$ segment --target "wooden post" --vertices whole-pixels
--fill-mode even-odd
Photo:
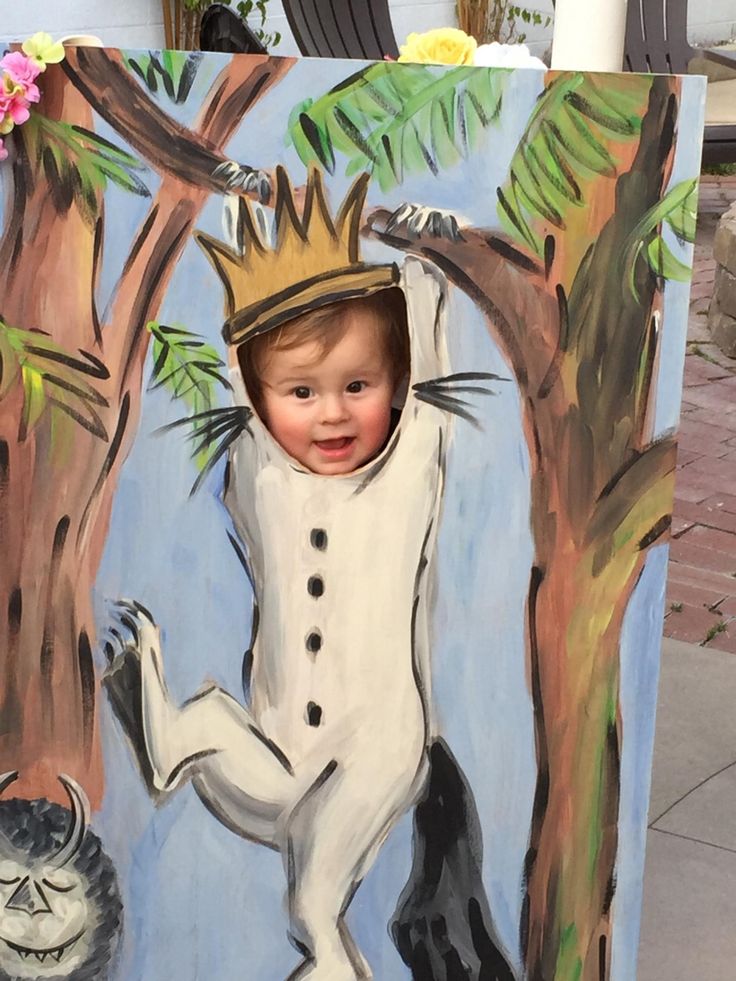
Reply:
[[[551,68],[559,70],[584,70],[617,72],[622,70],[627,0],[557,0],[555,7],[555,16]]]
[[[165,44],[166,48],[170,49],[174,48],[174,39],[171,6],[171,0],[162,0],[163,15],[165,36]]]

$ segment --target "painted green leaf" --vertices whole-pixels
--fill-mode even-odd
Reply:
[[[558,229],[565,229],[565,217],[570,208],[584,206],[583,182],[596,174],[612,176],[616,173],[616,162],[612,149],[616,144],[634,139],[640,131],[641,92],[636,97],[628,85],[612,88],[609,76],[599,82],[595,76],[575,73],[557,76],[541,95],[511,162],[508,179],[498,191],[498,211],[501,222],[512,238],[520,239],[541,258],[544,243],[534,229],[535,220],[542,219]]]
[[[24,401],[21,420],[19,440],[23,441],[28,433],[32,431],[38,422],[45,407],[45,397],[42,374],[32,365],[24,364],[21,369],[24,391]]]
[[[684,242],[694,241],[697,195],[697,181],[693,179],[680,182],[669,189],[662,199],[645,213],[632,231],[625,252],[624,269],[627,282],[633,295],[637,296],[635,281],[636,262],[643,250],[653,272],[666,279],[688,281],[691,268],[676,258],[658,230],[664,223],[668,224],[679,239]]]
[[[24,390],[24,397],[18,437],[21,442],[35,429],[46,412],[50,412],[57,434],[71,420],[102,440],[109,439],[99,410],[108,406],[107,400],[89,381],[90,377],[99,380],[107,379],[109,374],[103,363],[87,352],[79,351],[79,356],[72,355],[58,345],[42,332],[11,327],[0,320],[0,357],[2,361],[2,376],[0,380],[0,399],[6,396],[20,373]]]
[[[201,52],[188,52],[173,50],[165,50],[158,52],[154,51],[130,53],[124,56],[125,63],[131,72],[136,75],[152,94],[157,95],[161,93],[160,83],[168,99],[176,104],[181,104],[185,102],[190,92],[203,56]]]
[[[667,279],[684,282],[689,280],[691,270],[689,266],[679,260],[672,252],[662,237],[658,234],[649,244],[647,248],[647,258],[652,269],[657,275]]]
[[[30,154],[43,169],[57,210],[64,212],[75,202],[86,222],[94,223],[98,213],[98,197],[106,190],[108,180],[127,191],[140,196],[150,196],[150,191],[135,172],[144,169],[144,165],[133,155],[90,130],[61,121],[51,120],[35,112],[24,128]]]
[[[146,325],[153,338],[152,351],[154,362],[149,389],[154,390],[162,388],[168,391],[173,398],[182,400],[192,414],[184,421],[192,424],[192,438],[196,439],[204,428],[204,421],[215,408],[218,388],[230,389],[230,384],[223,370],[226,366],[216,350],[199,335],[187,330],[180,325],[163,325],[152,321]],[[207,467],[211,453],[210,442],[198,446],[193,454],[200,469]]]
[[[504,70],[461,67],[439,72],[435,67],[382,62],[361,70],[316,101],[308,100],[295,107],[290,116],[287,140],[295,149],[304,163],[317,162],[330,173],[335,172],[338,157],[345,157],[347,175],[367,171],[375,177],[384,191],[402,183],[408,174],[428,171],[434,174],[454,165],[477,145],[485,130],[499,119],[503,89],[509,74]]]
[[[665,219],[681,243],[694,243],[696,230],[698,183],[695,179],[677,186],[681,189],[676,201],[672,203],[671,210],[665,215]]]

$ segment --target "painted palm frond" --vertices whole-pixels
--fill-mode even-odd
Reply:
[[[192,425],[192,438],[211,436],[209,423],[212,413],[220,413],[216,406],[218,389],[230,390],[231,386],[223,371],[226,365],[216,350],[200,336],[178,325],[169,326],[151,322],[146,325],[153,338],[152,353],[154,361],[149,390],[165,389],[175,400],[181,400],[192,414],[180,422]],[[201,471],[208,468],[211,455],[211,439],[205,437],[195,448],[193,455]]]
[[[131,72],[136,75],[153,95],[159,95],[162,89],[170,101],[180,105],[185,102],[190,92],[203,56],[201,52],[188,52],[173,50],[163,50],[159,52],[151,51],[145,53],[137,52],[133,55],[126,55],[124,60]]]
[[[672,187],[658,203],[646,212],[632,231],[626,251],[625,262],[626,281],[636,297],[635,276],[636,262],[640,254],[644,254],[653,272],[661,278],[687,282],[691,273],[691,265],[683,262],[676,257],[663,236],[662,228],[668,226],[682,245],[694,243],[697,212],[697,180],[685,180]]]
[[[477,145],[483,132],[499,118],[503,91],[508,73],[502,70],[462,67],[441,71],[431,66],[382,62],[360,71],[317,100],[309,99],[294,108],[290,116],[288,138],[305,164],[315,161],[332,174],[336,169],[338,154],[347,158],[346,175],[370,172],[384,190],[400,185],[409,174],[426,171],[436,174],[454,165]]]
[[[173,398],[180,399],[196,414],[211,409],[216,401],[216,391],[219,386],[229,390],[231,386],[223,372],[225,363],[214,348],[200,336],[178,325],[167,326],[151,321],[146,325],[153,338],[152,350],[154,362],[149,389],[163,388],[169,391]]]
[[[482,383],[490,381],[506,382],[511,380],[490,372],[460,372],[414,384],[411,389],[417,399],[470,422],[476,428],[482,428],[474,412],[473,403],[458,396],[463,395],[486,395],[494,396],[498,393],[488,385]]]
[[[498,191],[498,213],[502,223],[512,237],[523,242],[538,256],[543,256],[543,241],[535,226],[541,221],[561,230],[565,229],[565,218],[570,209],[585,205],[584,184],[599,175],[615,176],[617,169],[615,146],[638,137],[641,127],[641,92],[626,79],[614,85],[609,76],[575,74],[557,76],[541,95],[511,162],[508,179]]]
[[[38,425],[45,413],[50,412],[56,435],[65,422],[71,420],[105,442],[108,437],[99,410],[108,407],[108,400],[88,381],[90,377],[100,380],[108,379],[109,374],[105,365],[91,354],[80,350],[79,357],[71,355],[42,332],[12,328],[0,320],[0,401],[6,396],[20,378],[24,392],[18,439],[22,443]]]
[[[144,169],[144,165],[134,156],[97,134],[80,126],[61,121],[54,121],[34,112],[24,129],[30,155],[45,175],[57,211],[63,215],[75,202],[85,220],[94,223],[99,211],[99,201],[109,182],[139,196],[150,196],[150,192],[136,172]]]
[[[194,495],[208,475],[233,444],[248,428],[252,413],[247,406],[233,406],[222,408],[215,408],[177,420],[161,428],[158,432],[164,433],[187,425],[191,430],[187,438],[193,443],[192,458],[197,462],[200,472],[189,494]]]

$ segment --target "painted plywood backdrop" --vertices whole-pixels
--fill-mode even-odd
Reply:
[[[7,140],[0,262],[0,783],[0,977],[232,981],[482,978],[551,980],[634,978],[659,650],[702,121],[702,81],[670,77],[579,74],[77,49],[46,73],[42,108]],[[411,370],[401,415],[384,451],[353,475],[312,475],[280,451],[247,401],[233,342],[244,310],[276,304],[315,269],[314,256],[333,268],[388,269],[408,300]]]

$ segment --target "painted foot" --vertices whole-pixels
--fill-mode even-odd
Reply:
[[[142,706],[141,652],[149,648],[159,651],[160,640],[158,628],[150,613],[140,604],[133,601],[122,600],[113,604],[111,610],[111,623],[102,644],[103,649],[108,665],[102,680],[114,712],[124,731],[135,757],[149,793],[153,799],[158,801],[162,797],[153,780],[153,772],[145,743]]]

